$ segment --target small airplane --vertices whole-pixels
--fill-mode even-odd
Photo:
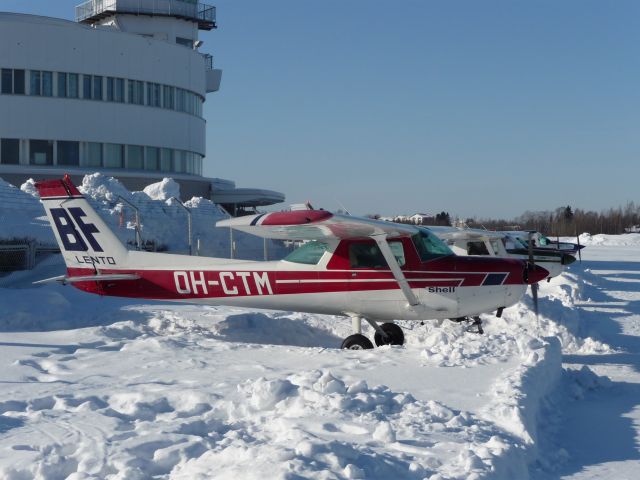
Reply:
[[[404,344],[403,330],[392,320],[422,320],[432,319],[473,320],[482,334],[478,314],[496,311],[499,317],[505,308],[518,302],[528,286],[544,279],[550,272],[530,262],[512,259],[457,256],[428,229],[336,214],[323,210],[302,210],[261,214],[218,221],[217,226],[231,227],[268,238],[305,241],[303,245],[280,261],[247,261],[127,250],[73,184],[67,175],[62,179],[37,182],[36,186],[65,261],[67,274],[38,282],[57,281],[94,294],[193,303],[298,311],[349,316],[352,320],[353,334],[344,339],[340,347],[350,349],[371,349],[374,345],[361,331],[363,318],[373,327],[375,344]]]
[[[560,242],[559,239],[555,241],[545,236],[541,233],[536,231],[506,231],[505,233],[509,234],[511,237],[516,238],[526,245],[531,241],[535,249],[555,250],[573,255],[577,254],[581,255],[580,251],[586,246],[579,244],[579,237],[576,236],[578,243],[564,242]]]
[[[448,245],[456,255],[481,255],[529,260],[549,271],[548,280],[561,274],[567,266],[576,261],[575,257],[563,251],[547,248],[534,247],[532,243],[526,243],[510,232],[498,232],[478,229],[435,226],[428,228]]]

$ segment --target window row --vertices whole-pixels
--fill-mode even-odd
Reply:
[[[4,138],[0,140],[0,164],[26,164],[38,166],[67,166],[109,168],[124,168],[132,170],[144,170],[202,175],[202,167],[203,157],[195,152],[174,149],[155,147],[106,143],[69,141],[32,140],[8,139]]]
[[[1,83],[0,90],[2,94],[28,94],[34,96],[73,98],[144,105],[178,111],[202,117],[204,101],[202,97],[188,90],[163,84],[105,76],[91,75],[72,73],[2,68],[0,77]],[[28,92],[25,87],[27,82],[29,87]]]

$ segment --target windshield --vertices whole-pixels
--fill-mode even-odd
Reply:
[[[445,243],[428,230],[420,228],[420,232],[411,237],[420,258],[422,262],[446,256],[453,255],[453,253]]]
[[[328,247],[326,243],[315,241],[311,241],[304,244],[300,247],[292,252],[283,259],[286,261],[297,263],[313,265],[318,264],[324,253]]]

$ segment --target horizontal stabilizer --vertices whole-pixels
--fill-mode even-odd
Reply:
[[[136,274],[100,274],[96,275],[92,275],[69,277],[64,275],[33,282],[35,284],[43,284],[59,282],[59,283],[66,284],[91,281],[112,281],[135,280],[139,279],[141,277]]]

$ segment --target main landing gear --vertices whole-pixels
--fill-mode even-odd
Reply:
[[[380,325],[372,320],[364,319],[375,329],[374,338],[376,346],[389,345],[403,345],[404,341],[404,335],[400,326],[390,322],[384,323]],[[373,344],[369,339],[361,333],[361,318],[352,318],[352,324],[354,333],[346,338],[342,343],[341,348],[354,350],[373,349]]]
[[[479,316],[474,316],[472,317],[461,317],[450,319],[454,322],[458,323],[467,322],[466,331],[473,333],[484,334],[484,331],[482,327],[482,321]]]

